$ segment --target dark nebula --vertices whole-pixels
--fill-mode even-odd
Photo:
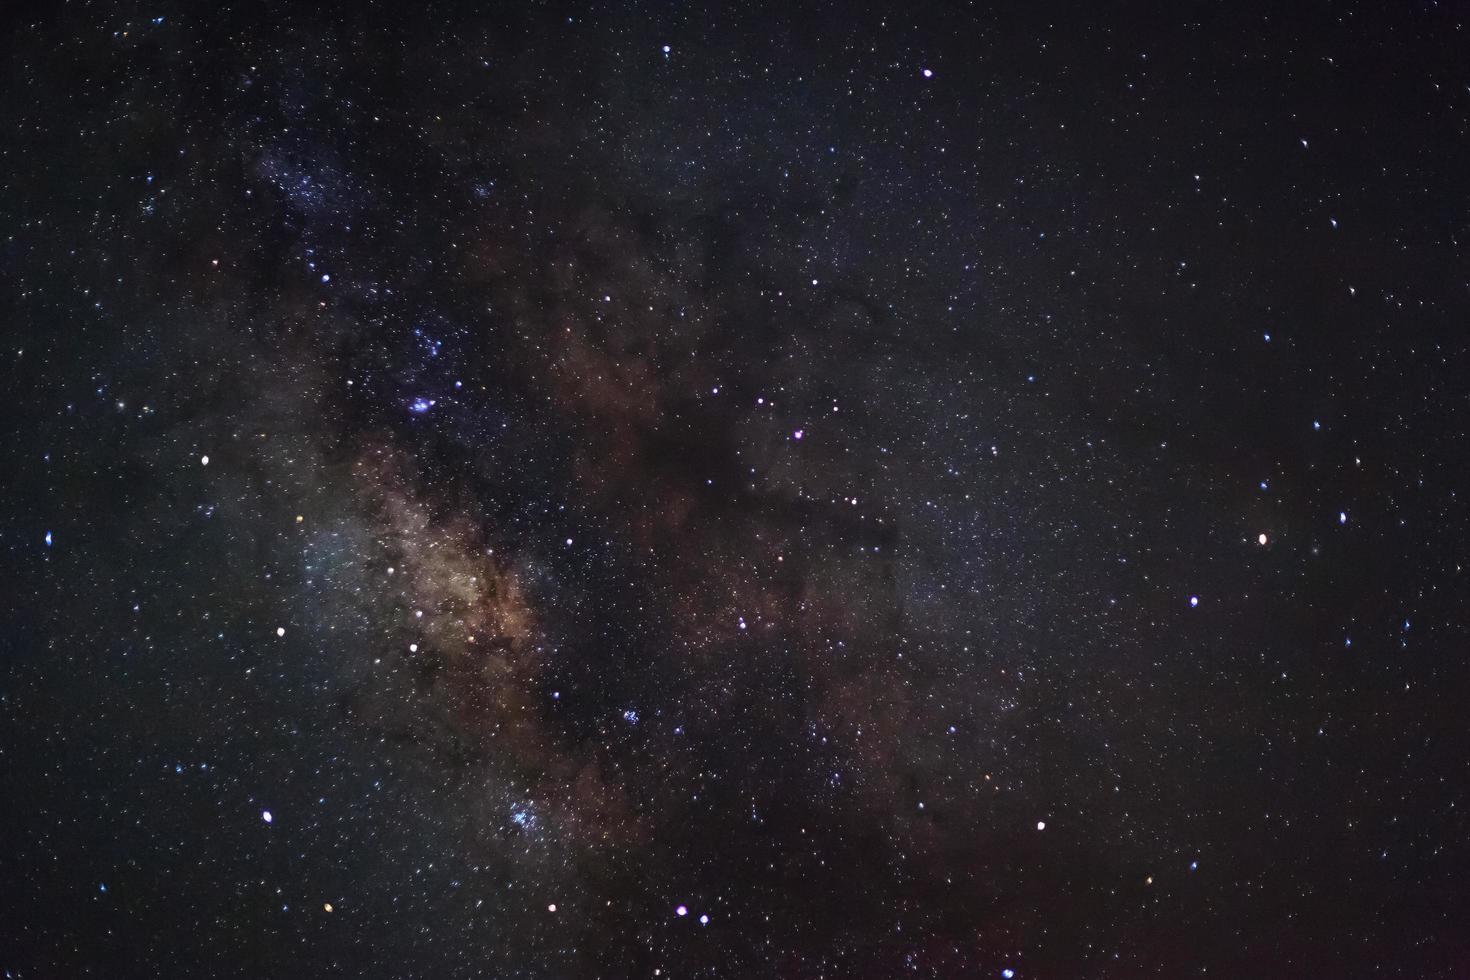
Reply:
[[[1460,3],[853,5],[77,2],[6,7],[0,170],[5,383],[0,682],[0,962],[4,977],[1015,978],[1470,977],[1470,593],[1464,568],[1470,519],[1470,8]]]

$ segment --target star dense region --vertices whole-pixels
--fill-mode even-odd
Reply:
[[[8,9],[0,145],[5,397],[0,678],[0,964],[6,977],[1321,977],[1470,975],[1466,601],[1470,40],[1464,5],[1423,3],[961,5],[425,4],[187,4],[164,0]]]

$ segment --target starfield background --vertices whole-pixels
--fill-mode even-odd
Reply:
[[[0,329],[4,335],[0,572],[0,963],[4,977],[1010,978],[1470,976],[1470,482],[1470,8],[1463,3],[969,4],[160,3],[7,5],[0,107]]]

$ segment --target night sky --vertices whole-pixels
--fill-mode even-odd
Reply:
[[[386,3],[55,2],[4,11],[0,114],[0,447],[0,971],[4,977],[785,978],[1470,977],[1470,72],[1470,7],[1457,3],[980,4]]]

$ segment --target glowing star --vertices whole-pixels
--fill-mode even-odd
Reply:
[[[1257,541],[1260,546],[1264,546],[1268,544],[1268,535],[1263,532],[1258,535]]]
[[[928,68],[923,68],[922,73],[923,77],[927,79],[933,77],[933,71]]]
[[[421,397],[414,400],[409,406],[409,410],[416,414],[422,414],[426,413],[436,404],[436,400],[426,399]]]
[[[207,466],[210,461],[210,457],[207,455],[202,455],[200,458],[200,464],[203,466]]]
[[[1199,603],[1199,599],[1197,595],[1192,595],[1189,599],[1189,604],[1192,608],[1197,607]]]
[[[279,637],[284,637],[285,633],[285,627],[278,627],[276,630],[276,635]]]
[[[1006,980],[1012,980],[1015,976],[1015,970],[1008,968],[1002,969],[1002,977]]]
[[[686,917],[688,912],[686,905],[678,905],[675,912],[678,917]]]
[[[270,824],[273,822],[273,816],[270,810],[263,810],[261,815],[262,819],[265,823]]]
[[[1046,827],[1045,821],[1038,821],[1035,828],[1039,831],[1043,831]]]
[[[793,438],[798,441],[802,440],[804,437],[804,430],[800,429],[796,429],[793,434]]]
[[[557,907],[555,903],[549,903],[546,910],[550,913],[554,913],[557,911]]]
[[[1338,517],[1339,515],[1339,524],[1347,524],[1348,517],[1345,511],[1340,511]]]
[[[323,908],[324,912],[328,913],[332,913],[334,910],[332,903],[324,903]]]
[[[44,543],[47,547],[51,547],[53,543],[53,539],[52,532],[47,531],[44,536]]]
[[[708,925],[709,921],[709,916],[706,914],[702,914],[699,919],[700,925]]]

